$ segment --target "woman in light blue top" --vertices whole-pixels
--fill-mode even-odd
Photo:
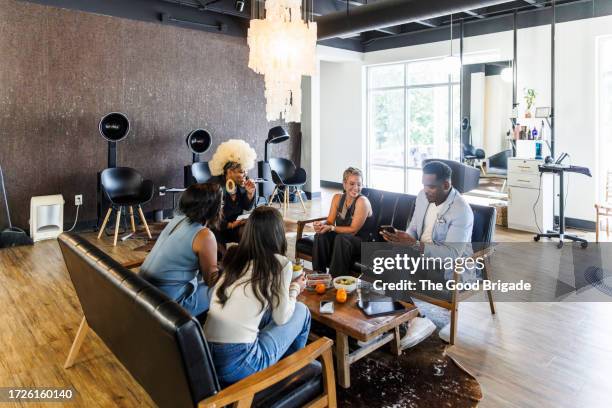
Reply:
[[[210,183],[192,185],[182,194],[179,204],[180,213],[165,227],[140,269],[141,276],[161,290],[195,316],[207,311],[209,307],[209,288],[215,283],[217,272],[217,243],[214,235],[209,228],[217,223],[221,211],[222,191],[219,185]]]

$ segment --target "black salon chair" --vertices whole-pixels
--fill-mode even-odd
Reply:
[[[467,143],[463,145],[463,154],[464,162],[468,165],[475,167],[476,165],[476,161],[485,159],[486,155],[484,149],[476,148],[472,145]]]
[[[497,175],[506,176],[508,169],[508,158],[512,156],[512,150],[508,149],[493,155],[488,158],[487,175]]]
[[[206,183],[212,176],[210,171],[208,162],[196,162],[191,165],[191,172],[193,177],[197,183]]]
[[[486,174],[487,177],[496,177],[505,179],[501,189],[502,193],[504,191],[507,183],[508,163],[508,158],[512,157],[512,149],[508,149],[490,156],[487,161]]]
[[[132,231],[136,232],[133,207],[137,206],[139,214],[148,236],[151,238],[151,234],[143,212],[141,206],[152,199],[154,192],[154,186],[152,180],[144,180],[142,176],[137,170],[127,167],[106,168],[101,174],[101,183],[105,192],[111,204],[106,214],[98,235],[98,240],[104,231],[113,209],[117,211],[115,228],[113,245],[116,246],[122,210],[128,207],[129,209]]]
[[[269,163],[271,171],[272,179],[275,184],[275,189],[269,201],[271,204],[274,199],[282,190],[283,194],[283,214],[286,213],[289,201],[289,195],[293,192],[297,195],[302,205],[304,211],[306,214],[306,210],[302,196],[303,193],[302,188],[305,183],[307,178],[306,171],[302,168],[297,168],[294,163],[290,160],[282,158],[270,158]]]

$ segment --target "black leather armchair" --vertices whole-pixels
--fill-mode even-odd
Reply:
[[[331,351],[332,341],[323,337],[272,366],[224,389],[220,388],[209,349],[199,322],[180,306],[135,273],[118,263],[85,239],[75,234],[65,233],[60,236],[59,243],[68,271],[84,313],[83,318],[64,366],[68,368],[73,365],[85,336],[92,329],[159,407],[222,407],[228,405],[243,407],[287,408],[300,407],[310,404],[319,407],[336,407],[334,371]],[[315,360],[321,358],[322,365]]]
[[[289,196],[293,191],[297,195],[305,213],[306,211],[302,196],[303,193],[302,188],[305,183],[307,178],[306,171],[302,168],[297,168],[294,163],[290,160],[282,158],[270,158],[269,161],[272,179],[276,186],[269,202],[272,203],[275,197],[278,195],[279,191],[283,191],[283,214],[286,213],[289,201]]]
[[[101,174],[101,184],[111,204],[106,214],[98,235],[98,240],[104,231],[113,209],[117,211],[115,228],[113,245],[116,246],[122,210],[127,207],[129,208],[132,231],[136,231],[133,208],[136,205],[139,215],[149,237],[151,238],[150,231],[143,212],[141,206],[152,199],[154,191],[154,186],[152,180],[144,180],[142,176],[137,170],[127,167],[106,168]]]
[[[383,241],[378,234],[379,225],[392,225],[399,230],[407,230],[415,209],[416,196],[373,189],[363,189],[362,194],[368,197],[371,203],[374,221],[370,227],[370,241]],[[482,279],[489,279],[489,258],[493,251],[492,242],[494,236],[496,217],[496,209],[492,207],[470,204],[474,217],[471,241],[474,253],[471,258],[483,257],[485,261],[485,267],[482,271]],[[409,292],[410,296],[447,309],[451,311],[451,327],[450,344],[454,344],[456,336],[458,311],[458,302],[475,294],[470,291],[445,291],[425,292],[421,291]],[[310,223],[326,219],[325,217],[314,219],[298,221],[295,258],[312,261],[314,235],[304,236],[304,227]],[[355,277],[361,274],[367,269],[358,259],[351,268]],[[494,315],[495,310],[491,291],[487,291],[491,311]],[[458,274],[454,272],[454,279],[459,280]],[[440,276],[441,283],[444,277]]]

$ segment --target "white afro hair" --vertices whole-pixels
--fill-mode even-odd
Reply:
[[[224,166],[229,162],[235,162],[240,164],[243,169],[248,171],[254,167],[256,156],[257,156],[255,151],[246,141],[235,139],[231,139],[220,144],[209,163],[209,167],[212,175],[217,176],[224,174]]]

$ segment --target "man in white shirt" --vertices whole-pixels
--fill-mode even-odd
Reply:
[[[415,210],[407,231],[382,232],[383,238],[387,241],[411,246],[426,257],[439,258],[457,258],[472,255],[471,241],[473,222],[473,213],[469,205],[457,190],[453,188],[451,183],[452,169],[447,165],[438,161],[431,161],[424,166],[422,180],[424,188],[419,193],[416,199]],[[401,343],[403,348],[411,347],[428,337],[436,328],[428,318],[417,318],[412,321],[407,333],[402,339]],[[440,337],[448,342],[449,324],[440,331]],[[447,280],[452,278],[452,269],[444,272]]]
[[[438,161],[431,161],[424,166],[422,180],[424,188],[416,197],[415,210],[407,231],[396,231],[392,233],[386,231],[382,233],[384,239],[389,242],[401,243],[414,246],[427,257],[450,257],[455,258],[472,255],[471,239],[473,223],[473,213],[469,205],[457,190],[452,187],[451,180],[452,171],[448,165]]]

